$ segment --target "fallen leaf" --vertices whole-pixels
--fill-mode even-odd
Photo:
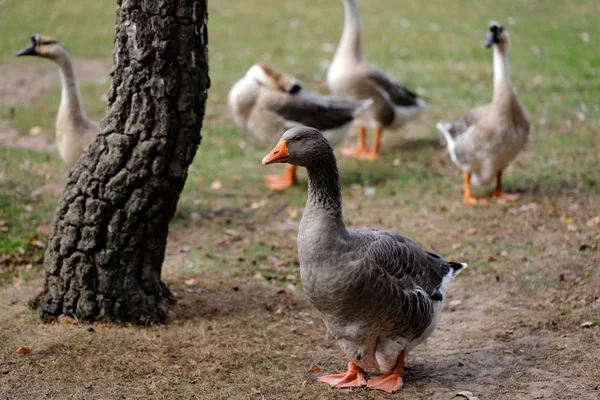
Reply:
[[[312,373],[317,373],[321,371],[321,370],[318,366],[314,366],[308,371]]]
[[[260,280],[266,280],[266,279],[260,272],[256,272],[254,275],[254,278]]]
[[[16,350],[16,353],[21,354],[27,354],[31,352],[31,348],[28,346],[24,346],[19,348]]]
[[[595,226],[600,224],[600,216],[595,216],[597,217],[593,217],[586,222],[586,226],[590,227]]]
[[[478,400],[478,397],[474,396],[472,392],[468,391],[461,391],[456,394],[455,397],[459,396],[467,398],[469,400]]]
[[[283,313],[283,306],[280,306],[276,309],[275,314],[279,314],[279,315]]]
[[[218,190],[222,189],[222,183],[221,181],[217,179],[210,184],[210,188],[215,191]]]
[[[457,306],[463,303],[462,302],[461,300],[453,300],[448,303],[449,306]]]
[[[594,323],[591,321],[586,321],[582,323],[581,322],[581,327],[585,328],[589,328],[593,327]]]
[[[36,136],[40,135],[42,131],[41,127],[37,126],[35,126],[30,129],[29,134],[32,136]]]
[[[568,225],[572,224],[573,220],[574,219],[566,217],[563,219],[563,223],[567,225]]]
[[[194,278],[191,278],[184,281],[185,285],[190,286],[196,286],[198,284],[198,280]]]
[[[67,324],[69,325],[74,323],[75,322],[74,318],[71,317],[66,315],[60,315],[58,318],[58,322],[60,323]]]

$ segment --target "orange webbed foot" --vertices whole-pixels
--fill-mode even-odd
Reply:
[[[355,364],[349,361],[348,367],[348,371],[341,374],[329,375],[317,378],[318,381],[325,383],[337,388],[341,388],[362,387],[368,384],[367,383],[364,374],[364,372]]]
[[[512,194],[501,192],[500,193],[494,192],[491,198],[496,201],[502,200],[507,201],[515,201],[519,199],[520,198],[520,194],[516,193]]]
[[[296,184],[296,179],[290,179],[290,177],[285,175],[282,176],[278,175],[270,175],[264,177],[265,183],[267,187],[273,190],[284,190]]]
[[[403,377],[396,373],[391,373],[391,374],[374,377],[369,379],[367,386],[371,389],[384,391],[388,393],[393,393],[399,390],[403,387]]]
[[[464,197],[463,202],[464,204],[471,205],[483,205],[487,204],[487,199],[482,198],[478,198],[471,196],[467,197]]]
[[[342,148],[341,151],[344,156],[360,158],[363,158],[368,157],[368,153],[366,148],[362,147],[354,147],[350,148]]]

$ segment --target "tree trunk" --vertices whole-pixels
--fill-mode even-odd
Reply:
[[[58,204],[45,258],[45,284],[41,304],[43,319],[50,320],[64,314],[91,321],[108,318],[137,323],[164,322],[167,312],[165,302],[171,294],[160,278],[165,252],[169,223],[176,209],[176,205],[201,138],[200,133],[208,88],[207,21],[207,0],[118,0],[112,80],[107,114],[101,124],[100,133],[70,172],[67,185]]]

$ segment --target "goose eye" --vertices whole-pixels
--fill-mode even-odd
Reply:
[[[294,143],[295,142],[298,142],[302,140],[302,137],[301,136],[297,136],[293,138]]]

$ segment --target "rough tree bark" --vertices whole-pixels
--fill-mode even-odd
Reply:
[[[87,320],[98,320],[106,317],[131,322],[163,322],[167,314],[165,302],[171,294],[160,278],[165,252],[169,222],[173,215],[191,163],[201,139],[200,133],[209,84],[207,45],[207,0],[118,0],[112,80],[107,114],[101,124],[100,134],[71,171],[54,217],[54,224],[45,257],[45,283],[41,304],[43,319],[50,320],[63,314]]]

